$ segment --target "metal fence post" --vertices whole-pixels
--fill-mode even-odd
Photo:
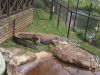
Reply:
[[[56,6],[55,11],[56,9],[55,13],[57,14],[57,12],[58,0],[55,2],[57,3]]]
[[[65,10],[67,10],[66,14],[65,25],[67,25],[67,22],[68,12],[69,6],[70,0],[68,2],[68,6],[67,7],[68,9]]]
[[[74,23],[73,30],[74,30],[77,17],[78,6],[79,4],[79,0],[77,2],[77,4],[75,16]]]
[[[15,34],[15,19],[12,21],[14,21],[13,26],[13,37]]]
[[[87,33],[89,23],[91,11],[92,6],[92,2],[90,5],[89,13],[88,17],[87,22],[85,33],[85,38]]]
[[[34,0],[33,1],[33,7],[36,13],[37,17],[39,17],[39,15],[37,9],[35,5]]]
[[[50,11],[50,15],[49,19],[52,20],[53,12],[53,4],[55,0],[52,0]]]
[[[10,0],[7,0],[7,16],[9,16],[10,4]]]
[[[69,12],[71,12],[70,16],[69,25],[68,29],[67,38],[69,38],[70,27],[71,23],[72,15],[72,11]]]
[[[59,27],[60,17],[61,5],[60,3],[59,12],[58,18],[57,29]]]
[[[1,0],[0,1],[0,18],[2,14],[1,9]]]
[[[46,0],[44,0],[45,5],[44,10],[46,9]]]
[[[67,25],[67,21],[68,15],[68,9],[66,9],[66,14],[65,25]]]
[[[68,0],[68,7],[66,8],[69,8],[70,0]]]
[[[34,4],[34,0],[32,0],[32,7],[36,9],[34,6],[36,6]],[[32,23],[33,25],[34,15],[33,13],[32,19]],[[35,10],[36,12],[36,16],[37,14],[37,10]]]

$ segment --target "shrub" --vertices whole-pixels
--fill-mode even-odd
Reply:
[[[45,3],[41,0],[35,0],[34,3],[35,7],[40,8],[45,8]]]
[[[94,45],[98,47],[99,49],[100,47],[100,34],[95,40]]]
[[[100,28],[98,28],[95,32],[95,39],[93,40],[93,44],[99,48],[100,48]]]
[[[91,44],[95,46],[96,47],[100,48],[100,31],[96,32],[93,32],[89,33],[85,38],[85,30],[84,29],[80,29],[76,28],[75,27],[74,32],[76,32],[79,37],[83,40],[86,41]]]
[[[74,30],[81,39],[86,41],[87,39],[85,36],[85,30],[76,28]]]

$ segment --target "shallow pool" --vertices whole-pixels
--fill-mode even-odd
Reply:
[[[26,74],[27,75],[100,75],[100,72],[95,72],[91,71],[81,68],[67,64],[66,64],[62,62],[61,62],[55,58],[50,58],[39,62],[35,67],[29,70]]]

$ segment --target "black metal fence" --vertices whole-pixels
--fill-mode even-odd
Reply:
[[[32,7],[33,3],[33,0],[0,0],[0,18],[7,16],[10,16],[8,15],[12,14],[16,12],[23,11],[25,9]]]
[[[89,33],[91,32],[96,29],[95,28],[95,27],[99,27],[100,29],[100,19],[92,17],[91,10],[92,6],[92,2],[90,5],[90,8],[88,12],[88,14],[86,14],[78,12],[78,6],[79,0],[78,0],[77,4],[76,11],[71,11],[73,10],[69,9],[69,5],[68,3],[68,7],[66,7],[58,2],[58,0],[53,0],[52,4],[53,6],[52,5],[52,9],[53,11],[53,7],[54,5],[54,14],[55,12],[58,16],[58,20],[57,27],[58,29],[60,21],[62,18],[64,22],[65,20],[65,25],[68,26],[67,37],[68,38],[69,37],[70,29],[73,28],[71,29],[75,30],[75,28],[83,29],[84,31],[84,37],[88,36],[87,35],[87,34],[91,34]],[[51,13],[51,17],[53,15],[52,11]]]

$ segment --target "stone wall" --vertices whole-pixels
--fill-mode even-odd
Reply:
[[[1,19],[0,20],[0,43],[4,42],[6,40],[12,36],[13,36],[14,26],[15,24],[15,33],[20,31],[27,26],[32,23],[33,13],[33,9],[31,8],[28,9],[21,12],[19,12],[15,14],[11,15],[8,17]]]

